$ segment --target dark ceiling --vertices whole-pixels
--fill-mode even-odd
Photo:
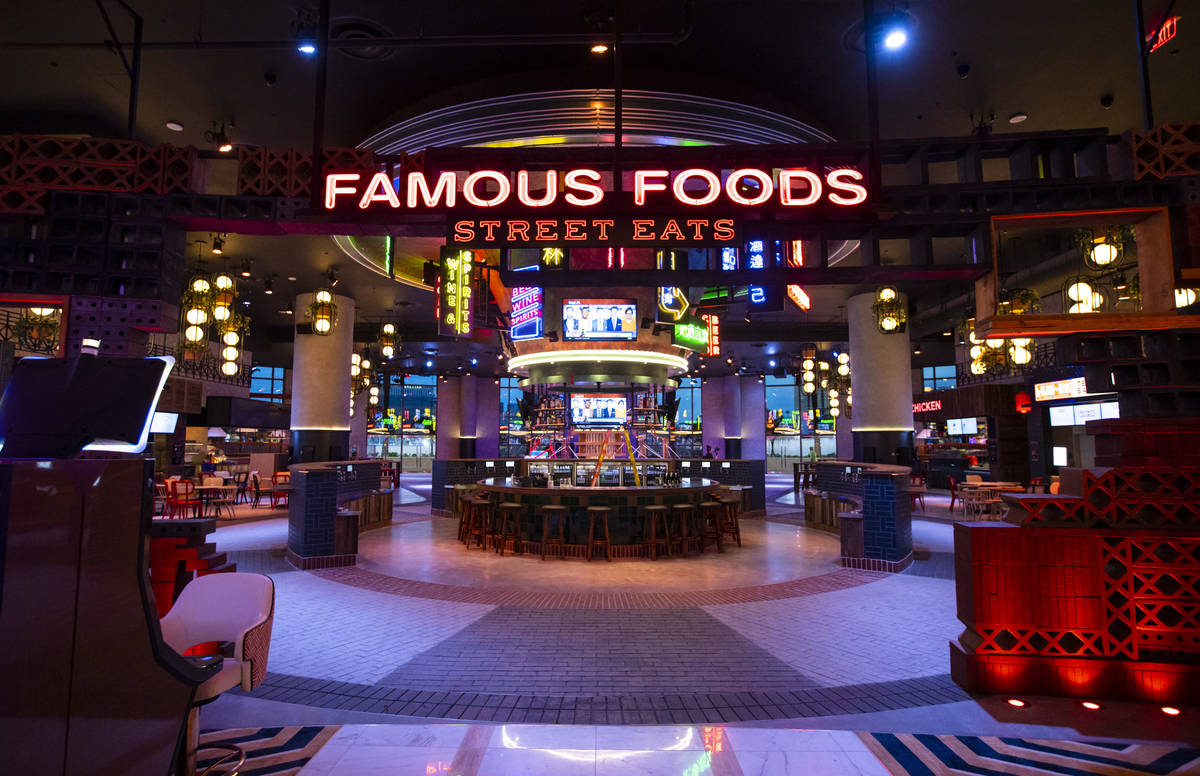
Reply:
[[[908,6],[918,25],[908,48],[880,59],[882,130],[885,138],[968,134],[970,113],[995,112],[999,131],[1014,111],[1030,115],[1022,131],[1107,126],[1117,133],[1140,122],[1131,3],[1126,0],[913,0]],[[859,0],[697,0],[685,16],[683,0],[646,0],[624,4],[623,29],[632,32],[678,32],[690,17],[684,42],[625,47],[624,85],[734,97],[793,115],[847,141],[865,136],[863,56],[844,45],[843,36],[862,16]],[[147,141],[200,144],[212,120],[233,121],[236,141],[276,147],[311,144],[314,61],[290,48],[226,48],[231,41],[285,41],[302,4],[272,1],[212,0],[201,3],[131,3],[144,17],[146,42],[198,43],[198,47],[146,48],[137,134]],[[354,145],[387,119],[465,98],[547,86],[611,86],[611,55],[592,55],[585,46],[524,46],[427,47],[337,51],[330,57],[327,125],[329,144]],[[110,37],[95,3],[85,0],[9,3],[0,37],[0,130],[63,132],[124,128],[128,81],[117,54],[102,47],[13,46],[34,43],[101,43]],[[584,12],[597,2],[376,2],[332,0],[333,24],[367,25],[392,36],[482,35],[593,32]],[[1191,79],[1200,69],[1197,24],[1185,17],[1174,40],[1149,58],[1159,123],[1196,118],[1199,98]],[[108,4],[120,37],[129,39],[132,26],[114,3]],[[1154,23],[1170,0],[1145,0],[1147,23]],[[182,135],[163,128],[168,119],[184,123]],[[1107,93],[1115,98],[1111,109],[1101,107],[1100,96]],[[955,70],[960,64],[971,67],[964,79]],[[876,7],[887,12],[893,3],[876,0]]]

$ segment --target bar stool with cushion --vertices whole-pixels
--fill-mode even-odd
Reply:
[[[605,506],[590,506],[586,509],[589,519],[587,558],[589,562],[592,558],[593,549],[598,545],[604,545],[606,560],[612,561],[609,528],[609,518],[612,508]],[[604,538],[598,538],[596,534],[597,521],[601,521],[600,526],[603,530]]]
[[[560,505],[547,505],[542,507],[542,528],[541,559],[545,560],[548,546],[552,544],[560,548],[559,557],[565,560],[565,528],[567,520],[567,507]],[[557,536],[551,539],[551,521],[557,519]]]
[[[661,505],[652,505],[643,507],[643,541],[648,557],[652,560],[657,560],[657,546],[662,543],[666,556],[671,557],[671,543],[672,543],[668,521],[669,507]],[[661,525],[661,533],[658,531]]]
[[[499,538],[497,548],[498,553],[502,556],[510,536],[513,541],[513,550],[518,554],[523,554],[521,524],[525,506],[518,502],[503,502],[498,505]]]
[[[715,542],[718,552],[724,553],[723,547],[721,525],[726,506],[720,501],[704,501],[699,504],[700,520],[700,528],[699,532],[701,552],[709,539]]]
[[[703,551],[700,536],[698,521],[698,511],[696,505],[689,502],[671,505],[671,515],[673,520],[677,520],[678,529],[675,533],[680,546],[680,554],[685,557],[689,551],[689,544],[695,542],[698,553]]]
[[[722,537],[728,535],[736,541],[738,547],[741,547],[739,516],[743,505],[740,494],[732,497],[719,499],[724,508],[719,525],[719,529]]]

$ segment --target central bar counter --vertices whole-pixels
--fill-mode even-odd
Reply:
[[[525,508],[523,522],[524,552],[539,552],[542,538],[542,505],[560,505],[569,508],[565,531],[566,555],[581,557],[587,541],[588,523],[587,506],[610,506],[609,527],[614,557],[643,557],[644,528],[642,507],[654,505],[668,505],[704,502],[708,493],[718,490],[722,485],[713,479],[697,478],[681,478],[678,485],[630,486],[571,486],[537,487],[518,484],[514,478],[485,478],[477,482],[478,489],[496,494],[496,502],[520,502]]]

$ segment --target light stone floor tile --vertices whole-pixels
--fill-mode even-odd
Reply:
[[[706,750],[694,751],[658,751],[654,752],[598,749],[596,753],[596,776],[679,776],[684,773],[688,776],[702,776],[713,773],[711,765],[713,756]]]
[[[745,776],[888,776],[888,771],[869,753],[775,751],[771,752],[752,752],[736,752],[738,761]],[[870,761],[861,758],[864,753]]]
[[[377,746],[431,748],[458,747],[460,746],[470,726],[466,724],[395,725],[377,724],[351,726],[355,746]],[[339,734],[345,732],[345,728]]]
[[[528,725],[512,724],[501,726],[490,738],[487,748],[520,750],[524,749],[555,750],[560,749],[593,751],[597,744],[597,728],[592,726],[576,725]]]
[[[705,606],[704,610],[793,667],[826,686],[878,682],[948,673],[947,643],[963,631],[963,625],[957,618],[953,580],[895,575],[870,584],[812,596],[739,604]]]
[[[286,573],[273,576],[276,587],[276,606],[269,661],[272,672],[372,684],[415,656],[431,648],[493,609],[491,605],[458,603],[385,594],[331,582],[309,573]]]
[[[301,776],[427,776],[431,773],[448,773],[456,752],[456,748],[435,747],[431,748],[423,747],[358,746],[349,748],[329,770],[310,770],[317,757],[301,770]]]
[[[544,750],[488,749],[480,765],[478,776],[513,776],[517,774],[524,776],[597,776],[596,753],[595,749],[579,750],[562,749]]]
[[[704,749],[703,729],[699,727],[683,726],[678,727],[664,726],[598,726],[596,730],[596,749],[614,749],[654,751],[691,751]]]
[[[840,734],[844,731],[773,729],[728,727],[723,730],[735,753],[754,752],[786,751],[791,752],[811,752],[815,751],[838,752],[844,751],[844,744],[835,733]],[[856,740],[853,733],[847,734]]]

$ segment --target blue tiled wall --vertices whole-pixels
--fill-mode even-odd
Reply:
[[[900,472],[874,472],[867,468],[850,464],[818,464],[816,471],[816,488],[822,491],[856,496],[862,499],[865,557],[889,561],[903,561],[912,551],[911,503],[907,490],[907,474]]]
[[[295,554],[304,557],[314,557],[334,554],[334,523],[338,506],[348,500],[378,489],[380,484],[380,463],[353,461],[294,465],[291,469],[291,490],[289,501],[288,547]]]

